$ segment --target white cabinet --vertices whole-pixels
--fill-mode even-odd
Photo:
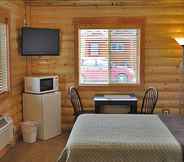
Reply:
[[[35,94],[23,93],[23,117],[24,121],[28,121],[32,120],[33,121],[37,121],[39,125],[38,128],[38,138],[41,139],[45,140],[56,136],[60,134],[61,132],[61,93],[59,92],[51,92],[53,93],[39,94]]]

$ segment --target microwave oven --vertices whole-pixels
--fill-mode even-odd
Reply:
[[[60,90],[59,89],[59,80],[58,76],[28,76],[24,78],[24,91],[27,93],[40,94],[52,92]]]

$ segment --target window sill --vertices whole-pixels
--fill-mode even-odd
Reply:
[[[143,87],[144,89],[143,84],[109,84],[107,85],[78,85],[80,91],[81,90],[88,90],[103,91],[120,91],[127,92],[127,91],[129,92],[137,90],[141,90]]]

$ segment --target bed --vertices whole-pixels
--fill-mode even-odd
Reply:
[[[175,115],[171,115],[169,116],[159,116],[160,118],[168,128],[170,131],[175,137],[180,144],[182,148],[183,156],[184,157],[184,117],[182,116]],[[183,160],[183,162],[184,162],[184,158]]]
[[[70,135],[67,143],[61,155],[58,160],[58,162],[182,162],[182,148],[180,144],[165,125],[160,119],[157,115],[144,115],[122,114],[82,114],[77,120],[74,126]],[[167,121],[164,117],[162,120]]]

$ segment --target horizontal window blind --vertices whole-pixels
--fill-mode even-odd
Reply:
[[[4,23],[0,23],[0,92],[8,91],[8,57],[7,40],[7,24]]]
[[[79,58],[80,62],[79,73],[79,83],[82,84],[124,84],[134,84],[139,83],[140,50],[140,29],[80,29],[79,34]]]

